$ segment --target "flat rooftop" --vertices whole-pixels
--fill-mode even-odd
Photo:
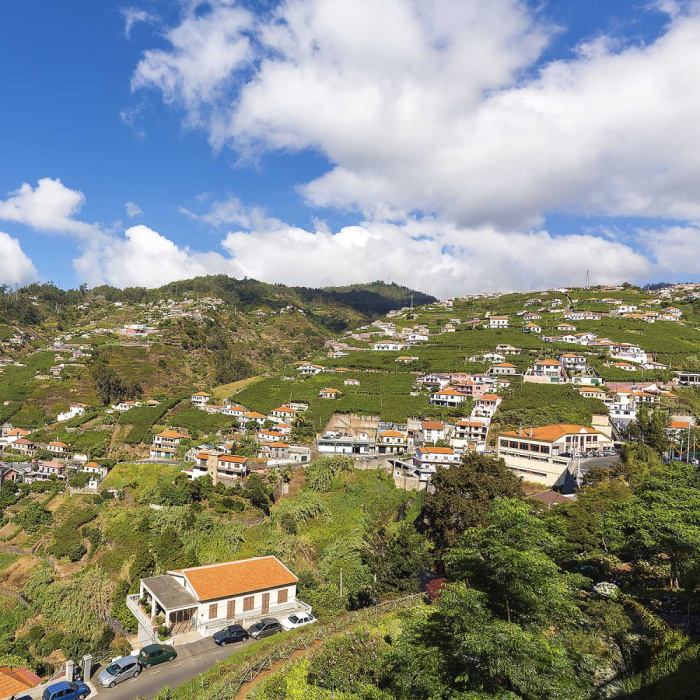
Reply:
[[[169,611],[180,608],[197,607],[198,603],[197,599],[191,594],[171,576],[167,575],[162,575],[143,579],[142,582],[145,586],[157,599],[165,609]]]

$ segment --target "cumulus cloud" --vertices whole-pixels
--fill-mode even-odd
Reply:
[[[646,46],[602,38],[579,46],[570,59],[537,63],[554,32],[524,0],[382,0],[286,0],[257,22],[228,0],[209,0],[188,13],[167,36],[171,46],[146,53],[134,73],[133,87],[157,87],[168,102],[181,102],[190,122],[206,126],[213,144],[229,143],[245,153],[255,149],[316,150],[326,155],[332,167],[326,174],[300,188],[307,200],[314,206],[353,207],[373,213],[384,208],[434,213],[467,225],[531,226],[552,210],[593,214],[691,219],[700,217],[700,19],[698,3],[656,2],[656,8],[668,13],[664,33]]]
[[[240,271],[234,262],[215,252],[200,253],[177,245],[169,239],[143,225],[137,225],[126,230],[123,237],[111,236],[95,242],[79,257],[74,260],[74,267],[78,276],[92,286],[105,283],[121,287],[136,286],[157,287],[172,281],[221,272],[235,276]]]
[[[44,178],[39,180],[35,189],[27,182],[11,193],[7,199],[0,201],[0,219],[24,224],[41,231],[68,233],[84,236],[94,234],[97,230],[95,226],[75,219],[85,203],[85,197],[82,192],[65,187],[59,179]]]
[[[182,23],[166,32],[165,37],[170,44],[169,50],[147,50],[132,76],[132,88],[150,87],[159,89],[167,102],[182,100],[187,106],[189,118],[192,123],[200,123],[204,117],[202,112],[209,112],[210,104],[223,97],[226,88],[232,85],[237,70],[247,66],[253,57],[250,40],[246,32],[253,26],[254,16],[228,0],[216,0],[209,13],[202,14],[199,2],[188,3]]]
[[[132,202],[125,202],[125,208],[128,216],[131,218],[142,216],[144,212],[143,211],[140,206]]]
[[[368,221],[355,226],[347,226],[334,233],[321,223],[311,231],[288,225],[273,219],[266,219],[262,229],[229,231],[221,243],[222,253],[193,251],[142,225],[126,230],[124,237],[113,237],[91,248],[75,264],[78,275],[92,284],[108,283],[118,286],[139,286],[154,287],[180,279],[218,273],[296,285],[318,286],[388,279],[441,296],[477,291],[539,288],[584,281],[587,267],[593,271],[593,282],[618,282],[644,278],[652,269],[651,263],[624,244],[589,235],[552,237],[545,231],[527,234],[502,232],[489,227],[467,230],[457,225],[430,219],[411,219],[398,223]]]
[[[34,281],[38,278],[37,270],[29,257],[24,253],[18,240],[12,237],[8,234],[0,231],[0,284],[19,285],[24,285]]]
[[[700,224],[685,226],[671,226],[655,230],[641,230],[640,235],[658,266],[669,273],[674,279],[680,279],[684,275],[700,275]]]

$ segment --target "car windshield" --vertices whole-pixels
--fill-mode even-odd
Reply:
[[[111,675],[115,675],[119,672],[120,668],[117,664],[112,664],[107,667],[106,671]]]
[[[261,621],[254,625],[254,629],[258,630],[262,630],[264,627],[265,626],[263,622]]]
[[[294,624],[298,623],[299,621],[299,620],[298,616],[294,615],[293,615],[289,617],[289,621]]]

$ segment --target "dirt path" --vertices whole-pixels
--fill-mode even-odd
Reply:
[[[322,644],[322,640],[318,640],[308,648],[298,650],[291,655],[288,659],[275,662],[272,667],[263,671],[253,680],[243,685],[236,696],[236,700],[244,700],[251,691],[263,680],[270,675],[274,673],[287,663],[298,659],[306,655]]]

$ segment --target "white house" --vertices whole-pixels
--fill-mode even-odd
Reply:
[[[377,450],[379,454],[399,454],[406,451],[408,443],[407,435],[400,431],[391,429],[380,431],[378,435]]]
[[[440,389],[433,393],[430,398],[430,404],[435,405],[451,407],[457,406],[470,397],[467,394],[451,388],[446,388],[444,389]]]
[[[429,338],[428,334],[423,332],[418,332],[414,331],[409,334],[407,338],[410,342],[428,342]]]
[[[122,413],[136,407],[140,407],[142,405],[141,402],[135,401],[123,401],[118,404],[112,406],[112,408]]]
[[[489,328],[507,328],[509,324],[509,316],[505,315],[506,316],[491,316],[489,319]]]
[[[376,342],[373,346],[373,350],[378,351],[398,351],[402,350],[408,346],[404,343],[401,343],[393,341],[384,340]]]
[[[127,597],[127,605],[139,622],[139,640],[150,642],[154,616],[163,616],[173,634],[194,630],[206,637],[231,624],[239,624],[246,627],[262,617],[270,616],[279,618],[297,612],[312,610],[309,606],[296,599],[297,577],[273,555],[171,571],[164,575],[141,579],[139,593]],[[148,601],[150,615],[145,612],[139,603],[139,599]]]
[[[435,473],[437,466],[449,466],[458,462],[459,458],[451,447],[428,447],[419,447],[414,454],[413,458],[413,462],[420,474],[420,479],[427,479],[431,474]]]
[[[574,353],[565,353],[559,356],[559,360],[562,364],[565,370],[581,372],[585,371],[587,364],[586,357],[582,355]]]
[[[71,419],[75,417],[84,415],[85,411],[88,407],[86,404],[78,403],[76,404],[71,404],[68,411],[58,414],[57,419],[58,422],[63,422]]]
[[[542,332],[541,326],[533,322],[530,322],[522,326],[522,331],[526,333],[533,333],[538,334]]]
[[[212,399],[212,395],[205,392],[197,392],[191,396],[191,403],[200,408],[204,406]]]
[[[498,375],[513,376],[519,374],[516,366],[510,363],[503,362],[495,365],[491,366],[489,370],[489,374],[494,375]]]
[[[421,424],[422,437],[424,442],[429,443],[435,443],[439,440],[444,440],[446,435],[445,430],[445,425],[439,422],[423,421]]]

